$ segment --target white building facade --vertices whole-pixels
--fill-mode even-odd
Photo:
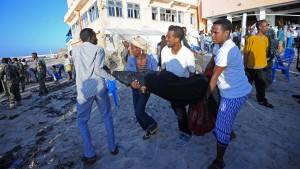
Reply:
[[[70,27],[73,38],[69,38],[67,44],[69,44],[68,49],[77,44],[80,43],[79,32],[84,28],[92,28],[97,33],[98,43],[106,49],[113,49],[118,48],[119,42],[123,40],[128,40],[135,36],[139,36],[143,37],[148,41],[150,49],[156,48],[156,44],[160,41],[160,37],[166,34],[169,26],[172,25],[185,26],[187,29],[189,34],[193,34],[193,32],[198,32],[198,0],[67,0],[68,4],[68,10],[64,16],[64,20]],[[191,39],[191,43],[195,43],[195,40]]]

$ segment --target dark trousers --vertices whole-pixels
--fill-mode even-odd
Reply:
[[[148,100],[150,96],[150,94],[142,93],[134,89],[132,89],[133,102],[134,106],[135,114],[137,120],[140,125],[144,130],[144,131],[148,132],[151,128],[156,122],[154,119],[145,112],[145,108]]]
[[[48,92],[48,91],[46,87],[45,82],[46,74],[41,72],[38,73],[39,88],[39,94],[49,93]]]
[[[23,92],[25,89],[25,84],[26,84],[25,80],[25,76],[21,76],[20,79],[22,90]]]
[[[188,127],[188,121],[187,112],[185,106],[179,105],[177,105],[173,103],[171,103],[171,106],[177,117],[178,121],[178,126],[180,131],[187,134],[191,135],[192,134]]]
[[[254,81],[255,84],[256,92],[256,97],[258,102],[267,102],[267,99],[265,97],[266,77],[266,69],[251,69],[247,68],[246,70],[246,74],[248,78],[248,82],[252,85]]]
[[[268,63],[267,67],[266,68],[266,86],[270,86],[272,83],[272,75],[273,61],[271,58],[267,63]]]

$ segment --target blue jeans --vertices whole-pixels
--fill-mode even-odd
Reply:
[[[78,100],[76,105],[77,109],[77,118],[78,118],[77,122],[80,133],[83,141],[84,147],[84,153],[85,157],[91,157],[95,155],[95,152],[93,148],[91,137],[88,125],[88,121],[89,121],[93,103],[95,99],[98,106],[99,112],[102,118],[106,128],[108,145],[109,150],[112,152],[114,151],[116,147],[115,142],[114,131],[112,114],[110,102],[110,99],[108,95],[107,89],[104,89],[97,95],[87,99],[84,103],[79,103]]]
[[[145,108],[148,100],[150,96],[150,94],[142,93],[134,89],[132,89],[133,103],[134,105],[135,115],[138,122],[143,129],[144,131],[148,132],[151,128],[156,122],[154,119],[145,112]]]

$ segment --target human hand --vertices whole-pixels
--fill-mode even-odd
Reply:
[[[136,80],[135,80],[131,83],[131,87],[135,89],[139,89],[140,87],[140,85],[138,81]]]
[[[143,93],[147,93],[147,88],[145,86],[141,86],[139,89],[140,92]]]

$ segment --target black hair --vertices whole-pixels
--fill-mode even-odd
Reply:
[[[174,36],[178,38],[180,38],[180,40],[182,40],[184,36],[184,32],[182,28],[183,27],[177,26],[169,26],[168,32],[169,31],[173,31],[174,32]]]
[[[90,37],[96,36],[96,33],[92,30],[94,29],[88,28],[84,28],[86,29],[81,30],[80,34],[80,38],[83,42],[87,42]]]
[[[257,30],[259,30],[259,26],[263,26],[262,25],[265,21],[267,24],[267,21],[265,20],[259,20],[258,22],[257,20],[256,26]]]
[[[36,56],[37,56],[37,53],[35,52],[31,53]]]
[[[18,59],[16,58],[11,59],[14,61],[18,61]]]
[[[230,33],[233,28],[232,23],[227,19],[221,18],[223,19],[218,19],[217,21],[213,22],[213,24],[217,24],[221,25],[221,26],[224,31],[229,31]]]
[[[2,63],[8,63],[8,58],[2,58]]]

